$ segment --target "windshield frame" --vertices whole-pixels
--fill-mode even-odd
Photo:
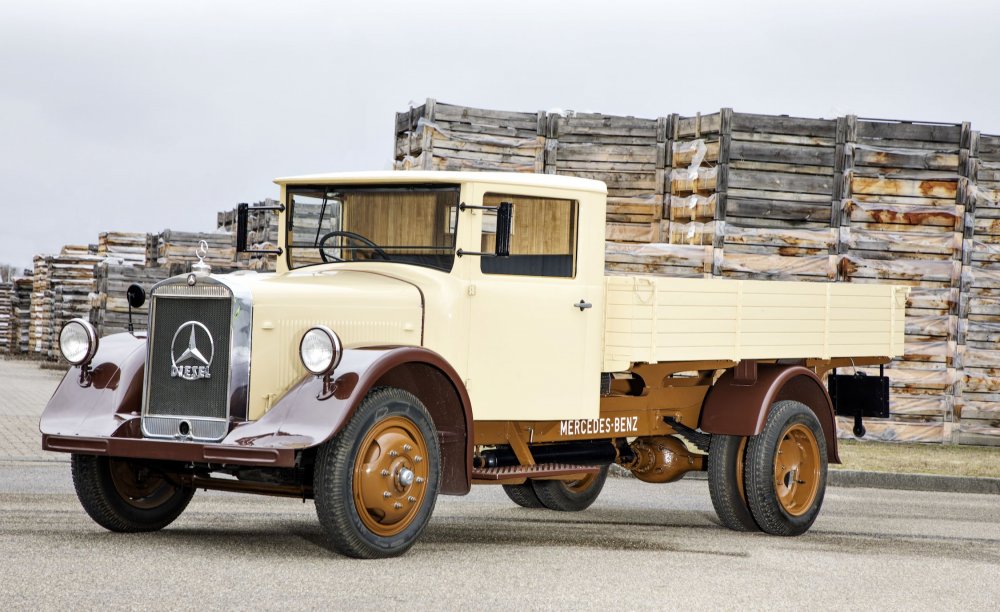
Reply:
[[[459,220],[461,216],[458,210],[461,203],[461,193],[462,185],[458,183],[442,183],[384,184],[343,184],[316,183],[291,185],[286,186],[285,201],[286,212],[283,232],[285,247],[284,251],[285,263],[289,271],[320,265],[330,265],[338,263],[360,264],[369,263],[394,263],[402,265],[413,265],[427,268],[446,273],[450,273],[454,268],[457,246]],[[453,195],[453,202],[449,205],[455,209],[451,216],[454,220],[451,226],[450,244],[445,246],[403,245],[392,246],[378,245],[383,249],[390,252],[394,249],[403,249],[447,253],[451,255],[451,263],[447,268],[423,263],[375,259],[369,260],[358,260],[295,264],[293,257],[294,250],[304,248],[313,249],[318,247],[296,247],[293,242],[295,196],[318,191],[335,191],[339,193],[438,193]],[[372,250],[372,247],[350,247],[345,250]]]

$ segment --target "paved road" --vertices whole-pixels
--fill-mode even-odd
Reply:
[[[4,380],[4,389],[0,397],[0,417],[4,424],[4,433],[0,438],[0,460],[67,461],[63,454],[42,451],[38,423],[42,410],[64,375],[63,371],[39,368],[39,362],[15,360],[0,357],[0,380]]]
[[[91,522],[75,500],[66,463],[0,462],[0,598],[4,609],[232,608],[395,609],[622,609],[659,607],[705,609],[995,609],[1000,598],[1000,510],[996,496],[830,488],[821,518],[808,535],[790,539],[732,533],[716,525],[704,480],[657,486],[630,479],[610,479],[602,497],[587,512],[572,514],[515,508],[496,487],[478,487],[469,497],[442,497],[422,540],[403,558],[380,561],[357,561],[337,557],[323,548],[312,502],[199,491],[183,517],[161,533],[140,535],[110,534]]]

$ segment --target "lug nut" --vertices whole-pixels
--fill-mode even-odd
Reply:
[[[408,502],[413,503],[417,500],[416,499],[414,496],[409,496],[408,498]]]
[[[402,508],[402,504],[398,502],[397,501],[394,505],[394,509],[398,509],[397,510]]]
[[[385,477],[389,476],[390,472],[386,469],[382,469],[384,470],[381,470],[381,476]]]
[[[417,463],[421,462],[423,458],[419,455],[415,455],[417,456],[414,456],[414,461]]]
[[[392,450],[389,452],[389,456],[394,458],[398,456],[398,452],[394,450]]]
[[[422,477],[418,477],[414,480],[417,484],[421,484],[424,482],[424,478]]]
[[[383,493],[383,497],[385,498],[389,498],[391,495],[392,494],[388,491],[386,491]]]
[[[404,444],[403,447],[404,452],[408,452],[413,448],[408,444]]]

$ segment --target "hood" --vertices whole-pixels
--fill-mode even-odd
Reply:
[[[253,299],[250,390],[248,417],[258,419],[280,397],[307,373],[299,357],[299,343],[304,332],[316,325],[325,325],[338,334],[345,348],[372,346],[421,346],[423,330],[423,299],[420,291],[411,283],[377,273],[353,270],[298,271],[275,276],[244,277]]]

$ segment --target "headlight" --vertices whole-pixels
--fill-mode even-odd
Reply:
[[[92,325],[84,319],[77,318],[71,320],[64,325],[60,333],[59,342],[60,350],[64,358],[72,364],[78,366],[89,362],[94,356],[97,350],[98,342],[96,331]]]
[[[303,335],[300,345],[300,357],[305,368],[313,374],[318,376],[330,373],[339,365],[342,355],[342,344],[336,333],[324,326],[318,326],[310,329]]]

